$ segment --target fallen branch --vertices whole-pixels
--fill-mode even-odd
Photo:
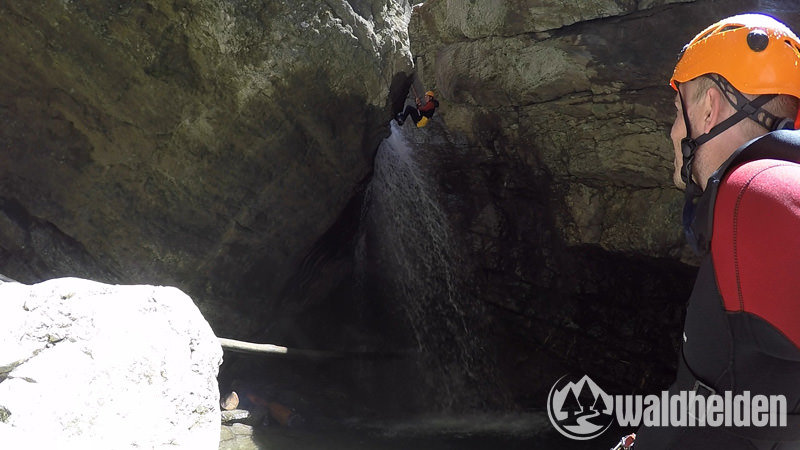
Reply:
[[[225,338],[218,338],[223,349],[231,352],[289,357],[293,357],[305,359],[326,359],[349,358],[379,359],[386,358],[399,358],[411,355],[411,352],[350,352],[298,349],[294,349],[278,345],[253,343]]]

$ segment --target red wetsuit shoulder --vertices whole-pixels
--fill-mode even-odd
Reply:
[[[719,289],[727,311],[752,313],[767,321],[800,348],[800,164],[777,160],[765,159],[746,163],[733,169],[721,182],[714,209],[714,226],[712,242],[712,255]]]

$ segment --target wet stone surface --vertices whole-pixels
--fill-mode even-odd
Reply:
[[[260,448],[254,439],[254,430],[252,426],[240,423],[235,423],[231,425],[222,425],[220,435],[220,450],[257,450]]]

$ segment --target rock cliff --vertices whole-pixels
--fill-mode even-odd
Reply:
[[[65,274],[119,282],[177,284],[191,293],[220,334],[245,334],[263,328],[263,312],[279,301],[288,281],[318,238],[330,228],[371,171],[373,153],[388,129],[390,89],[412,69],[406,30],[410,12],[407,2],[338,0],[333,2],[162,0],[113,3],[98,1],[54,2],[11,1],[0,4],[0,66],[0,246],[0,271],[25,283]]]
[[[462,249],[455,271],[466,303],[482,305],[470,310],[446,306],[447,297],[430,297],[427,308],[445,307],[463,315],[464,331],[443,325],[423,331],[419,341],[442,342],[435,352],[443,362],[468,360],[454,353],[449,343],[478,338],[486,361],[466,385],[496,387],[492,401],[540,405],[553,382],[566,372],[587,373],[610,389],[656,391],[665,387],[673,378],[683,307],[692,286],[695,261],[684,243],[680,223],[682,193],[672,186],[673,152],[667,133],[674,117],[673,93],[667,84],[678,51],[695,33],[718,19],[744,10],[765,9],[790,23],[797,23],[797,7],[756,2],[594,1],[589,2],[429,0],[415,7],[409,31],[417,72],[417,90],[434,89],[442,105],[437,116],[425,130],[405,129],[414,144],[416,165],[422,167],[435,193],[454,246]],[[367,232],[381,265],[370,273],[400,286],[407,269],[423,278],[436,271],[425,265],[415,272],[411,265],[391,262],[397,245],[412,249],[419,230],[400,237],[384,235],[378,226]],[[397,227],[405,221],[380,216]]]
[[[192,295],[218,335],[262,338],[293,347],[420,352],[419,367],[397,361],[379,368],[362,361],[309,368],[310,378],[324,372],[368,401],[395,406],[538,406],[555,379],[568,371],[586,372],[608,389],[660,390],[672,377],[683,306],[695,271],[679,227],[680,192],[671,186],[672,154],[667,131],[673,118],[672,92],[666,85],[677,51],[699,30],[719,18],[746,10],[763,10],[798,24],[798,9],[786,2],[642,0],[455,0],[399,1],[383,0],[281,1],[139,0],[121,3],[17,0],[0,4],[0,274],[27,282],[68,275],[128,283],[175,284]],[[409,123],[378,151],[410,84],[436,91],[442,106],[428,128],[417,130]],[[286,379],[300,378],[297,365],[287,364]],[[414,398],[408,394],[427,382],[431,388]],[[281,371],[276,363],[259,373]]]

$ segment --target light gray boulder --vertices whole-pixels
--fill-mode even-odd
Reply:
[[[212,330],[190,298],[177,288],[146,286],[116,286],[66,277],[30,286],[17,283],[0,283],[0,440],[6,448],[163,448],[210,449],[218,447],[220,428],[219,396],[216,378],[222,358],[222,350]]]

